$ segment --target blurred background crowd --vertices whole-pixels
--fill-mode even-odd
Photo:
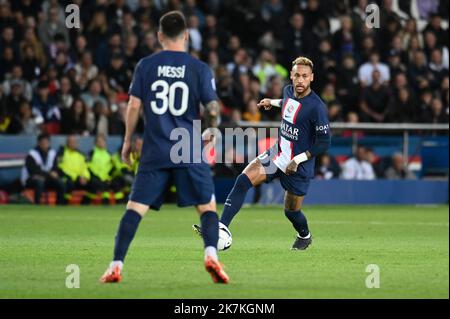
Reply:
[[[189,52],[207,63],[215,75],[217,92],[222,104],[222,125],[231,125],[241,120],[256,122],[279,120],[279,111],[260,112],[255,104],[263,97],[281,98],[283,86],[288,83],[291,60],[300,55],[310,56],[315,63],[315,80],[312,87],[328,105],[330,120],[342,122],[377,122],[448,123],[449,93],[448,0],[392,0],[376,1],[380,8],[380,28],[368,28],[365,23],[367,0],[326,1],[322,0],[230,0],[226,1],[174,0],[98,0],[94,1],[20,0],[0,0],[0,134],[36,134],[42,132],[52,134],[123,135],[127,92],[135,65],[143,57],[161,50],[156,35],[159,17],[169,10],[179,9],[186,14],[190,35]],[[80,6],[81,28],[67,29],[65,8],[70,2]],[[137,129],[142,132],[143,123]]]

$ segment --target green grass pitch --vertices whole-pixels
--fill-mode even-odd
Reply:
[[[143,220],[127,257],[122,284],[99,285],[98,280],[111,259],[116,228],[123,212],[123,206],[66,207],[0,206],[0,298],[290,298],[449,298],[449,206],[309,206],[305,208],[314,239],[312,246],[305,251],[290,251],[294,238],[294,232],[281,207],[244,207],[231,226],[233,246],[219,256],[231,278],[230,285],[215,285],[204,270],[202,240],[191,231],[191,225],[199,220],[193,208],[180,209],[172,205],[165,205],[160,212],[150,212]],[[380,288],[366,289],[366,266],[370,264],[377,264],[380,269]],[[80,288],[66,288],[66,267],[71,263],[80,267]]]

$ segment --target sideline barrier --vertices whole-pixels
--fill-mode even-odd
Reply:
[[[449,194],[448,196],[449,186],[448,180],[382,180],[366,181],[344,180],[334,179],[336,180],[312,180],[307,197],[306,195],[304,204],[448,204]],[[258,204],[282,204],[284,201],[284,192],[278,180],[276,180],[268,184],[261,185],[261,194]],[[216,197],[219,203],[223,203],[234,182],[233,179],[221,178],[223,179],[216,179]],[[244,202],[249,203],[253,202],[253,192],[249,192]]]

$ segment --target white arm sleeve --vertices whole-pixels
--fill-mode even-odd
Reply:
[[[279,107],[280,109],[281,105],[282,99],[271,99],[270,101],[270,105],[275,107]]]

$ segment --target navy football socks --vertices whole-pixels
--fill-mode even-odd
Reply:
[[[134,210],[128,209],[123,216],[120,222],[117,232],[115,240],[114,261],[124,261],[127,252],[130,244],[134,237],[139,224],[142,218],[142,216]]]
[[[219,240],[218,221],[218,216],[216,212],[211,211],[207,211],[200,216],[202,235],[204,242],[204,248],[208,247],[213,246],[211,247],[217,248],[218,238]]]
[[[309,231],[306,217],[305,216],[301,211],[302,210],[296,211],[290,211],[285,209],[285,213],[286,217],[290,220],[296,230],[301,237],[307,237],[309,233]]]
[[[228,196],[224,205],[224,209],[220,221],[222,223],[228,227],[234,217],[238,212],[241,208],[245,199],[247,193],[249,189],[253,186],[246,174],[240,174],[237,178],[235,182],[234,186]]]

